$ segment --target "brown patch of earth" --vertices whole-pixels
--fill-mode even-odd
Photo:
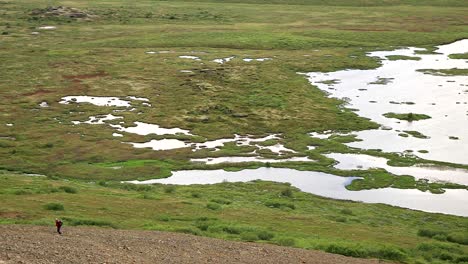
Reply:
[[[60,6],[51,6],[41,9],[35,9],[31,12],[31,16],[44,18],[53,17],[64,17],[74,19],[91,20],[96,17],[96,16],[84,11],[75,8]]]
[[[4,212],[0,211],[0,218],[16,219],[23,218],[24,218],[24,215],[22,213],[18,212],[11,212],[13,211],[8,212]]]
[[[71,81],[71,85],[69,86],[70,90],[69,94],[76,94],[82,92],[86,92],[89,88],[89,86],[85,83],[83,83],[83,80],[96,78],[105,77],[109,75],[107,73],[103,71],[98,71],[100,72],[95,73],[76,75],[63,75],[63,78],[67,80]]]
[[[338,28],[341,30],[354,31],[361,31],[378,32],[384,32],[391,31],[393,30],[387,29],[370,28],[353,28],[343,27]]]
[[[22,96],[29,96],[33,97],[37,96],[39,97],[46,94],[51,93],[53,92],[51,91],[46,90],[42,89],[40,89],[35,91],[22,94]]]
[[[98,71],[100,72],[88,74],[76,75],[64,75],[63,77],[66,79],[73,80],[77,80],[90,79],[95,78],[108,76],[108,74],[103,71]]]
[[[105,228],[79,227],[64,227],[62,235],[55,234],[54,227],[15,225],[0,225],[0,263],[140,263],[235,263],[299,263],[332,264],[342,263],[353,264],[360,264],[381,263],[377,259],[358,259],[318,251],[284,247],[266,244],[227,241],[218,239],[175,233],[152,231],[118,230]]]

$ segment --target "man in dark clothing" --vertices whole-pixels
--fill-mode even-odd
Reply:
[[[61,220],[57,218],[55,220],[55,224],[57,229],[57,233],[59,234],[63,234],[61,232],[62,223],[63,224]]]

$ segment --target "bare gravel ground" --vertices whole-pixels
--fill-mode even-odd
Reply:
[[[355,264],[379,263],[378,260],[352,258],[316,251],[291,248],[255,243],[235,242],[176,233],[149,231],[121,230],[102,228],[80,227],[65,227],[62,235],[55,234],[54,227],[15,225],[0,225],[0,264],[11,263],[283,263],[303,263],[326,264],[346,263]]]

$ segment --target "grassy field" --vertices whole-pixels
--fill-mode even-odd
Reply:
[[[14,123],[11,127],[0,125],[1,167],[10,170],[38,173],[71,178],[110,179],[150,178],[167,176],[167,170],[190,166],[187,158],[210,156],[206,151],[193,153],[188,149],[161,151],[134,148],[120,142],[143,142],[156,137],[124,133],[124,138],[114,138],[111,127],[103,125],[71,125],[72,120],[87,120],[90,115],[107,114],[116,108],[73,104],[67,105],[57,104],[61,97],[69,95],[120,96],[132,95],[149,98],[153,106],[149,108],[136,104],[138,111],[121,113],[127,127],[138,121],[158,124],[164,127],[178,127],[190,130],[200,136],[191,140],[215,139],[240,134],[264,135],[270,133],[283,133],[282,143],[303,155],[320,160],[325,158],[319,154],[328,151],[355,152],[339,142],[314,140],[307,136],[306,132],[327,130],[348,131],[375,128],[375,124],[342,107],[343,102],[328,98],[297,72],[328,71],[346,68],[372,68],[378,66],[379,61],[365,56],[365,51],[412,45],[427,47],[467,37],[466,9],[457,1],[425,1],[345,1],[346,5],[326,6],[323,1],[289,2],[285,5],[243,2],[224,4],[211,2],[182,2],[144,1],[120,1],[2,1],[0,21],[1,41],[0,57],[2,61],[0,91],[4,102],[1,106],[0,124]],[[79,8],[97,16],[91,22],[59,17],[43,17],[31,15],[31,11],[48,5],[61,5]],[[133,161],[156,160],[149,168],[144,162],[128,171],[119,172],[97,164]],[[271,61],[246,63],[241,58],[269,57]],[[232,61],[221,65],[210,60],[236,55]],[[181,55],[197,55],[203,62],[177,58]],[[228,152],[232,155],[241,155],[245,150],[232,147]],[[56,30],[37,30],[37,26],[56,25]],[[145,54],[152,50],[168,50],[172,53]],[[309,144],[327,147],[306,151]],[[317,166],[326,171],[331,162]],[[48,109],[37,106],[44,101],[49,104]],[[194,74],[181,73],[180,70],[192,70]],[[40,35],[30,35],[34,31],[39,31]]]
[[[89,182],[57,180],[41,177],[29,177],[5,173],[0,175],[1,183],[0,188],[0,223],[11,223],[52,225],[54,217],[63,217],[66,226],[75,225],[94,225],[112,228],[164,230],[235,240],[253,241],[320,250],[357,257],[371,257],[407,263],[466,263],[468,252],[468,218],[420,212],[378,204],[367,204],[332,200],[304,193],[285,184],[266,182],[240,183],[226,183],[204,186],[166,186],[162,185],[142,186],[109,182]]]
[[[235,169],[271,166],[320,171],[343,176],[362,176],[364,180],[354,181],[349,188],[355,190],[384,187],[407,188],[443,192],[443,188],[467,188],[453,184],[428,183],[409,177],[394,176],[383,170],[343,171],[332,168],[334,161],[321,154],[330,152],[361,153],[388,158],[391,165],[403,166],[432,163],[461,168],[468,166],[423,160],[410,155],[348,148],[345,143],[356,140],[355,136],[334,136],[329,139],[311,138],[307,133],[314,131],[350,132],[379,127],[374,123],[358,116],[341,101],[326,97],[322,91],[310,85],[301,72],[376,68],[380,62],[364,54],[369,51],[411,46],[427,48],[430,53],[435,46],[468,37],[468,2],[455,0],[342,0],[338,1],[308,0],[267,1],[257,0],[208,1],[136,1],[114,0],[104,1],[0,0],[0,169],[7,171],[0,177],[0,223],[46,224],[57,215],[66,218],[66,224],[84,224],[125,228],[171,230],[229,239],[253,240],[316,249],[358,257],[374,257],[411,263],[431,263],[466,262],[467,218],[424,213],[383,206],[329,200],[298,192],[282,184],[264,183],[177,187],[121,185],[116,181],[168,177],[173,169]],[[190,130],[195,136],[176,136],[168,137],[200,142],[241,134],[261,136],[281,132],[281,139],[266,144],[280,143],[316,161],[310,163],[207,165],[190,163],[189,158],[247,155],[253,148],[227,144],[214,154],[206,149],[194,152],[188,148],[160,151],[134,148],[121,142],[145,142],[161,136],[122,133],[123,137],[113,137],[114,129],[107,125],[73,125],[72,121],[86,121],[90,116],[105,115],[120,108],[78,104],[58,104],[62,97],[71,95],[108,96],[124,97],[128,95],[149,98],[152,108],[132,100],[135,110],[115,113],[123,117],[124,126],[131,126],[137,121]],[[60,17],[41,17],[30,12],[50,5],[74,7],[94,15],[90,21]],[[466,75],[466,71],[458,69],[440,71],[428,69],[428,73]],[[50,178],[22,177],[20,173],[40,173]],[[272,58],[262,62],[244,62],[243,58]],[[211,60],[235,56],[223,65]],[[269,151],[259,151],[263,157],[278,158]],[[183,55],[198,56],[200,61],[178,58]],[[39,26],[56,26],[56,30],[39,30]],[[466,59],[466,54],[453,54],[454,58]],[[40,102],[47,102],[49,107],[39,107]],[[409,134],[420,136],[417,131],[405,131]],[[165,53],[147,54],[148,50]]]

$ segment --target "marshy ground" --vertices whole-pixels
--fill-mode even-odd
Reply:
[[[166,230],[234,240],[259,241],[311,249],[318,249],[350,256],[378,258],[409,263],[461,263],[467,261],[467,218],[413,211],[394,207],[331,200],[304,193],[283,184],[266,182],[242,183],[225,183],[209,186],[138,186],[118,183],[123,180],[143,180],[169,177],[172,171],[186,169],[218,169],[235,170],[265,166],[317,171],[343,176],[363,177],[347,187],[353,190],[391,187],[395,188],[427,190],[437,194],[449,188],[466,189],[466,185],[422,180],[414,177],[395,175],[383,169],[341,170],[327,154],[334,153],[365,154],[388,159],[388,165],[408,166],[418,164],[467,169],[467,165],[421,159],[410,153],[394,153],[349,147],[357,138],[348,132],[380,128],[378,124],[358,115],[341,100],[329,97],[299,72],[332,72],[347,69],[373,69],[380,65],[382,59],[366,56],[366,52],[407,47],[427,48],[426,53],[434,52],[436,46],[467,38],[467,4],[462,1],[333,1],[333,5],[317,1],[269,1],[243,0],[221,3],[210,1],[191,2],[136,1],[0,1],[0,169],[0,223],[47,224],[56,216],[64,217],[66,224],[104,226],[126,229]],[[298,158],[303,162],[214,164],[190,161],[196,159],[253,156],[268,159]],[[216,139],[233,139],[235,135],[252,138],[281,135],[277,138],[245,145],[228,142],[213,149],[206,145]],[[180,134],[134,133],[128,127],[138,126],[136,122],[155,125],[150,129],[179,129]],[[116,97],[99,105],[71,100],[68,104],[61,103],[67,96]],[[466,69],[424,69],[425,73],[449,76],[466,76]],[[156,149],[135,147],[152,141],[182,144],[183,148]],[[420,132],[409,130],[400,132],[407,137],[425,137]],[[328,137],[310,137],[310,132],[332,131]],[[393,79],[381,78],[373,81],[384,88]],[[389,60],[419,61],[413,57],[390,57]],[[466,59],[466,54],[450,54],[451,59]],[[446,138],[458,143],[459,134],[449,134]],[[24,173],[45,175],[49,177],[25,177]],[[46,7],[50,5],[63,7],[56,10]],[[420,154],[427,153],[427,149],[419,148]],[[412,103],[398,101],[395,105]]]

